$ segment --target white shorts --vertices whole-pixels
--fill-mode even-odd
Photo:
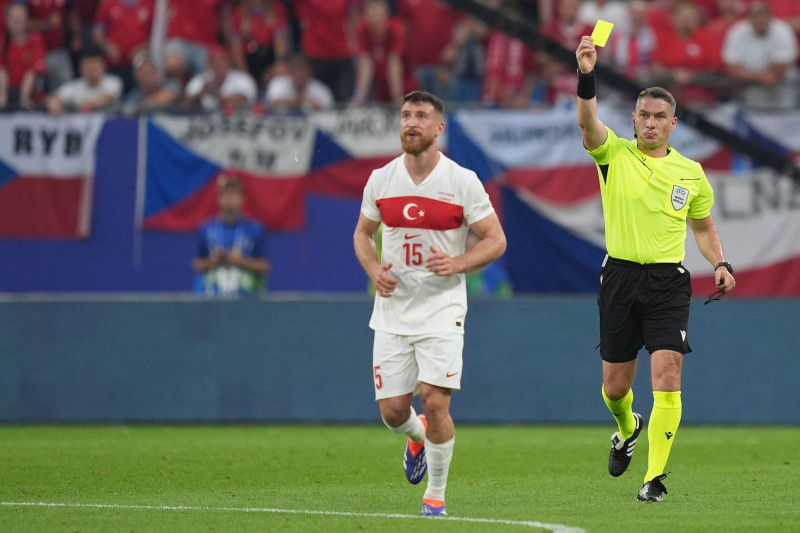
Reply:
[[[455,390],[459,390],[462,368],[463,334],[450,332],[421,335],[397,335],[375,330],[373,352],[373,374],[376,400],[405,395],[409,393],[419,394],[419,382]]]

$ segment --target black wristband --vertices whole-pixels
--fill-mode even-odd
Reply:
[[[578,75],[577,96],[582,99],[589,100],[596,97],[595,78],[595,73],[594,68],[591,72],[584,74],[578,68]]]
[[[733,268],[730,263],[726,262],[721,262],[716,265],[714,269],[715,271],[719,268],[721,267],[725,267],[732,276],[733,272]]]

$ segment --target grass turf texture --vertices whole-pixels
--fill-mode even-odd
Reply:
[[[337,511],[356,513],[418,514],[427,477],[418,487],[407,484],[402,471],[403,439],[378,426],[182,426],[0,427],[0,501],[87,504],[202,507],[208,510],[125,509],[121,508],[0,506],[0,530],[17,532],[170,531],[322,531],[326,533],[361,531],[537,531],[520,525],[437,521],[432,529],[431,519],[317,515],[219,510],[237,508]],[[451,516],[514,520],[569,525],[591,532],[632,531],[800,531],[800,500],[797,492],[800,428],[681,427],[672,455],[666,485],[670,492],[662,504],[646,504],[635,501],[646,465],[647,440],[643,432],[629,471],[618,479],[608,476],[606,465],[612,427],[484,427],[459,426],[448,488],[448,509]]]

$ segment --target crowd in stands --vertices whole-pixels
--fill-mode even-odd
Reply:
[[[408,90],[421,89],[437,93],[450,104],[511,108],[575,103],[575,68],[537,50],[438,0],[153,0],[0,0],[0,23],[4,29],[0,51],[0,110],[46,109],[51,113],[100,110],[134,113],[158,110],[232,112],[244,108],[259,113],[287,110],[315,110],[379,104],[397,105]],[[799,78],[800,0],[480,0],[491,7],[510,7],[533,18],[542,34],[572,50],[599,18],[616,24],[606,47],[598,50],[598,60],[644,85],[662,85],[673,91],[681,104],[694,106],[733,100],[750,109],[790,109],[800,104]]]

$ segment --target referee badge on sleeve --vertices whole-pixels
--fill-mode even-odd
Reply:
[[[674,184],[673,188],[671,198],[672,205],[676,211],[682,209],[686,204],[688,200],[689,196],[689,190]]]

